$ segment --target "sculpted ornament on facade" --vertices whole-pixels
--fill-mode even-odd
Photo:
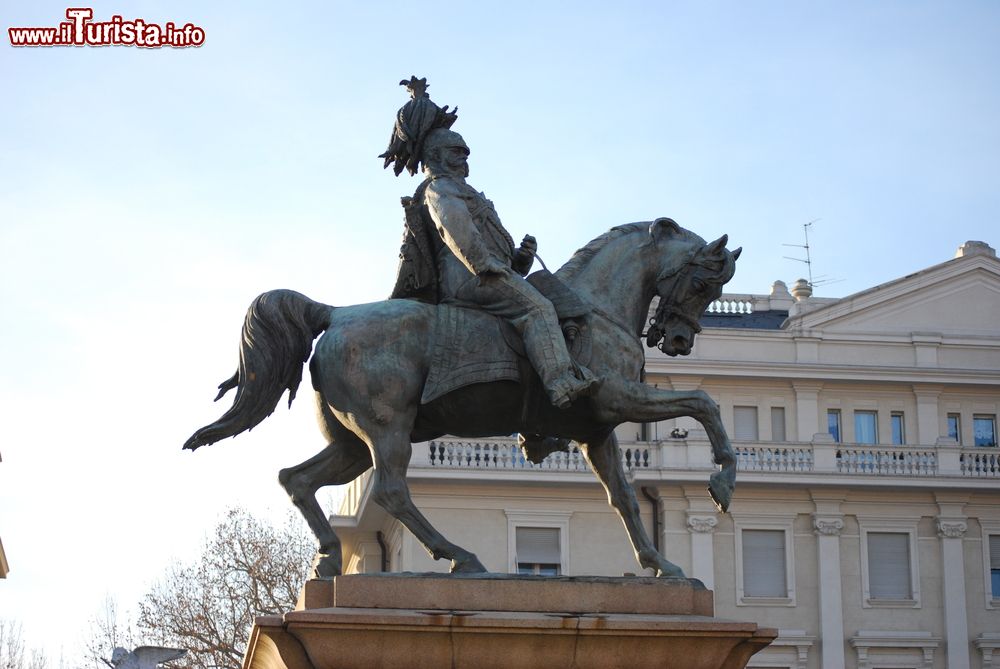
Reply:
[[[843,520],[839,518],[813,518],[814,531],[817,535],[832,536],[839,536],[844,526]]]
[[[709,533],[714,532],[718,524],[718,519],[714,516],[689,516],[687,520],[687,526],[689,531],[697,533]]]
[[[967,529],[967,523],[963,521],[950,521],[939,519],[937,521],[937,532],[939,537],[944,538],[960,539],[965,536]]]

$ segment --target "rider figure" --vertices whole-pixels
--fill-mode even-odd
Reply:
[[[406,132],[401,133],[399,119],[390,148],[384,155],[387,167],[393,158],[397,160],[397,175],[402,168],[401,159],[412,174],[419,162],[427,179],[417,190],[414,204],[423,209],[443,243],[434,243],[438,285],[438,299],[442,303],[482,310],[508,320],[522,336],[529,360],[540,377],[553,404],[561,408],[568,407],[577,397],[590,394],[598,380],[589,371],[572,362],[552,303],[523,278],[533,262],[536,245],[533,237],[527,235],[516,250],[513,239],[503,226],[492,204],[483,194],[467,184],[469,148],[460,135],[448,129],[455,117],[453,112],[448,121],[419,133],[412,128],[422,119],[428,126],[430,100],[424,95],[425,81],[412,79],[408,84],[414,98],[397,118],[411,120]],[[406,147],[396,140],[401,134],[407,137]],[[418,147],[419,154],[406,153]],[[415,102],[424,106],[415,110]]]

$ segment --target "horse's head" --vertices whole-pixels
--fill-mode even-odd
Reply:
[[[690,354],[695,336],[701,329],[698,320],[710,303],[721,296],[723,287],[732,277],[735,271],[735,263],[741,252],[741,247],[731,252],[725,248],[728,239],[726,235],[711,243],[706,243],[668,218],[661,218],[651,223],[649,231],[653,244],[671,249],[663,254],[664,265],[656,279],[656,293],[659,297],[659,304],[647,330],[647,346],[659,348],[669,356]]]

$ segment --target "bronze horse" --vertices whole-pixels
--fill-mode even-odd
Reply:
[[[374,466],[371,497],[416,536],[435,559],[450,559],[452,572],[486,572],[476,555],[446,540],[413,505],[405,478],[413,443],[449,434],[473,438],[522,432],[575,440],[624,523],[639,563],[665,577],[683,577],[683,571],[658,553],[642,525],[637,501],[623,470],[614,428],[624,422],[650,422],[691,415],[706,428],[719,469],[710,477],[709,490],[720,510],[727,510],[735,483],[736,462],[715,401],[702,391],[681,392],[656,389],[640,381],[645,359],[640,340],[654,295],[661,299],[648,328],[647,343],[671,355],[688,354],[699,328],[698,318],[731,278],[741,249],[727,251],[725,235],[711,244],[667,218],[618,226],[581,248],[555,275],[592,308],[588,317],[592,338],[590,369],[604,379],[596,392],[561,411],[545,402],[530,424],[524,424],[522,401],[526,385],[508,381],[472,384],[421,405],[421,393],[431,365],[436,307],[409,299],[333,308],[286,289],[264,293],[253,302],[245,319],[238,372],[220,386],[219,397],[236,387],[234,404],[219,420],[197,431],[183,446],[192,450],[248,430],[269,416],[287,388],[292,402],[315,338],[321,335],[309,362],[321,428],[329,444],[313,458],[281,471],[278,478],[320,542],[314,575],[327,578],[342,573],[341,544],[314,496],[322,486],[346,484]]]

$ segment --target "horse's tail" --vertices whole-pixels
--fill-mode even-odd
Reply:
[[[314,301],[295,291],[281,289],[264,293],[255,299],[248,310],[242,332],[239,367],[234,375],[219,386],[218,400],[234,387],[237,391],[233,404],[227,412],[215,422],[196,431],[185,443],[183,448],[193,450],[253,428],[272,413],[285,390],[289,390],[289,407],[294,399],[302,376],[303,365],[310,357],[313,340],[329,327],[333,307]]]

